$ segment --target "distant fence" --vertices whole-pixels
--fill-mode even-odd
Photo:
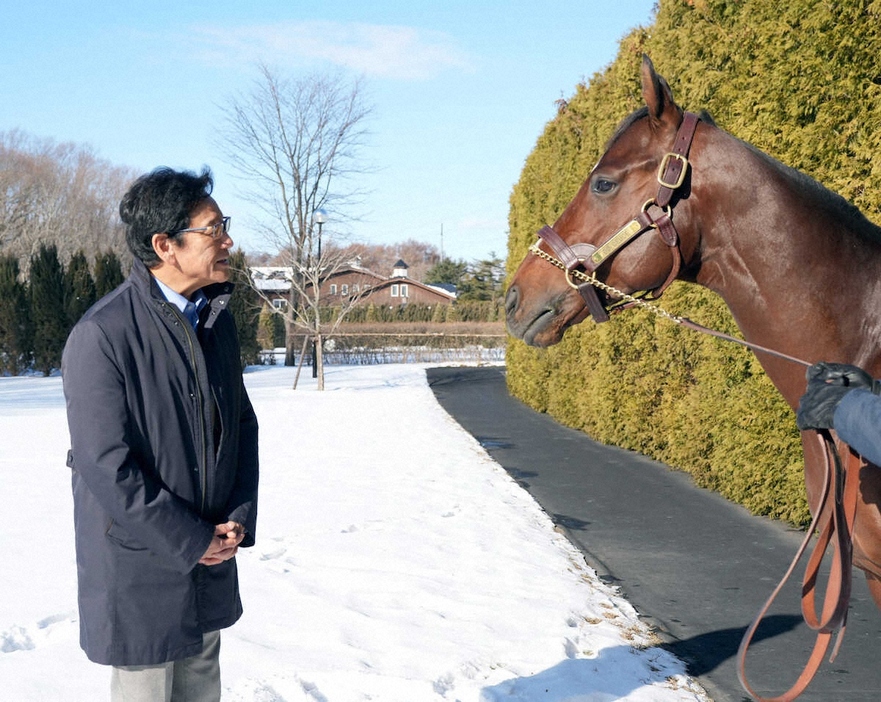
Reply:
[[[324,340],[323,360],[324,365],[370,365],[396,363],[494,362],[504,360],[507,336],[503,334],[384,333],[343,333],[334,335]],[[283,350],[261,351],[261,363],[268,364],[283,363],[285,355]],[[302,365],[309,365],[313,362],[311,344],[306,343]],[[299,352],[303,345],[303,336],[293,339],[296,352],[295,364],[300,363]]]
[[[415,347],[408,347],[373,349],[351,349],[343,351],[324,352],[323,361],[325,365],[368,365],[394,363],[430,363],[453,362],[480,362],[503,361],[505,356],[505,347],[489,348],[478,346],[469,346],[458,348]]]

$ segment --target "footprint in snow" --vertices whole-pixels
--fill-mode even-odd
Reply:
[[[33,650],[35,646],[34,642],[27,630],[19,626],[15,625],[0,634],[0,652],[5,653],[11,653],[16,651],[29,650]]]

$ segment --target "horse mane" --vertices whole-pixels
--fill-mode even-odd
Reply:
[[[648,106],[643,106],[630,114],[621,121],[613,134],[604,147],[604,152],[609,150],[611,147],[635,122],[648,116]]]
[[[633,112],[622,120],[611,137],[605,145],[604,150],[607,151],[616,141],[625,132],[636,122],[648,116],[648,106],[643,106]],[[715,121],[711,115],[707,110],[700,110],[698,113],[700,120],[712,126],[717,126]]]
[[[780,173],[790,180],[803,192],[807,193],[809,197],[819,208],[833,212],[842,225],[860,237],[876,243],[881,243],[881,228],[866,217],[860,209],[845,198],[827,187],[812,177],[799,170],[789,166],[747,142],[739,140],[747,149],[770,167]]]

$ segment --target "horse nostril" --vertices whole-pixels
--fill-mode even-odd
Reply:
[[[519,302],[519,289],[515,286],[511,286],[507,292],[505,302],[506,317],[510,318],[513,316],[517,309]]]

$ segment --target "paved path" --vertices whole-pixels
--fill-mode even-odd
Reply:
[[[603,580],[620,587],[624,595],[659,632],[669,649],[682,659],[717,702],[740,702],[747,699],[736,678],[735,656],[743,632],[786,569],[803,535],[769,519],[755,517],[711,492],[695,487],[688,476],[635,453],[595,443],[582,433],[564,427],[508,395],[502,367],[483,368],[430,368],[428,381],[441,405],[530,493],[584,554]],[[862,575],[856,572],[847,633],[836,662],[826,663],[799,702],[857,702],[881,700],[881,614],[871,601]],[[793,682],[813,646],[813,634],[801,621],[798,600],[802,565],[796,579],[759,631],[747,663],[753,687],[762,695],[779,694]]]

